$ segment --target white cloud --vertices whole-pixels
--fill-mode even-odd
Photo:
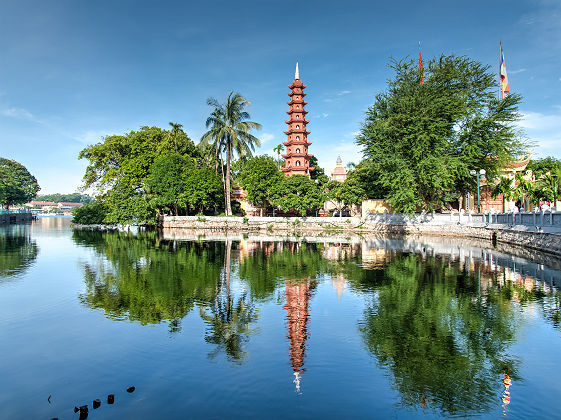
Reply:
[[[327,113],[322,113],[322,117],[325,118],[327,118],[329,114]]]
[[[3,116],[11,118],[23,119],[33,121],[35,120],[33,114],[25,109],[21,108],[7,108],[5,109],[4,109],[0,112]]]
[[[555,107],[556,112],[548,114],[530,111],[521,111],[523,118],[518,124],[525,132],[530,141],[534,143],[533,154],[536,157],[554,156],[561,159],[561,107]]]
[[[269,133],[263,133],[260,139],[262,144],[267,142],[270,141],[276,137],[273,134]]]
[[[339,92],[336,94],[339,96],[345,95],[350,93],[352,92],[348,90],[344,90]]]
[[[521,68],[523,69],[512,70],[508,72],[508,73],[512,75],[521,73],[526,71],[526,69],[525,68]]]

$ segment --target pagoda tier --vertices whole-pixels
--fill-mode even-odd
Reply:
[[[291,110],[285,111],[287,114],[291,114],[296,112],[300,112],[304,114],[306,114],[310,111],[305,110],[301,110],[297,109],[293,110],[294,109],[289,109]]]

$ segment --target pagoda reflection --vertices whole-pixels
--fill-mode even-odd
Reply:
[[[301,393],[301,376],[304,371],[305,355],[307,347],[307,340],[309,336],[308,325],[310,316],[309,311],[309,305],[312,294],[317,282],[307,279],[299,280],[286,280],[286,286],[285,290],[286,302],[284,308],[287,312],[287,337],[289,341],[289,351],[291,364],[294,376],[294,383],[296,388],[296,392]]]

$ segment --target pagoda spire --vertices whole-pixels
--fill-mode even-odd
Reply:
[[[288,130],[283,132],[287,135],[287,141],[283,143],[286,147],[286,153],[281,156],[285,159],[285,165],[281,168],[287,176],[298,174],[308,176],[315,168],[310,166],[310,159],[314,156],[308,153],[308,148],[311,142],[308,142],[307,137],[310,133],[305,126],[310,122],[304,118],[308,112],[304,109],[307,102],[303,100],[306,95],[303,91],[306,87],[299,78],[299,66],[296,62],[295,79],[289,86],[292,91],[288,93],[290,100],[287,104],[291,107],[287,112],[289,119],[285,121],[288,126]]]

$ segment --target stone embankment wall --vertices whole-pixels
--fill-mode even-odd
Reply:
[[[427,235],[450,236],[479,238],[490,242],[494,241],[539,250],[561,256],[561,213],[555,213],[549,218],[542,218],[547,222],[552,220],[553,224],[539,226],[522,224],[518,225],[483,221],[483,215],[464,215],[461,222],[456,219],[459,215],[419,215],[411,217],[402,215],[389,215],[369,218],[365,220],[359,218],[317,217],[300,218],[232,217],[165,216],[161,221],[163,229],[186,229],[199,231],[214,231],[257,232],[270,233],[274,232],[303,234],[312,233],[316,235],[335,233],[358,233],[362,235],[377,234],[408,235]],[[559,219],[560,227],[555,223]]]
[[[32,221],[33,217],[31,213],[26,212],[24,213],[0,213],[0,225],[8,224],[21,223],[27,223]]]

